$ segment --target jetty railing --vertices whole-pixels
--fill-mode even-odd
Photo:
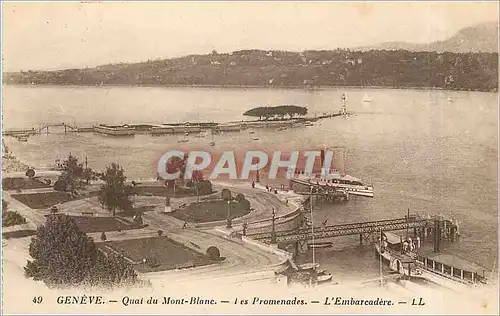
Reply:
[[[485,278],[484,275],[480,275],[476,272],[463,269],[448,265],[432,259],[419,255],[417,255],[415,259],[418,264],[422,268],[433,273],[449,278],[462,283],[470,283],[474,284],[480,282],[485,282]]]

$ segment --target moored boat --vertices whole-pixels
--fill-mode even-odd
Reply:
[[[334,242],[314,242],[316,243],[312,243],[308,244],[308,247],[311,248],[327,248],[332,247],[333,243]]]
[[[17,137],[18,141],[25,142],[27,142],[29,137],[29,135],[21,135]]]
[[[376,251],[384,261],[388,262],[390,269],[400,274],[412,278],[418,278],[455,290],[462,290],[469,286],[475,286],[481,283],[486,283],[486,278],[476,272],[457,267],[458,259],[452,260],[452,264],[446,264],[420,255],[416,252],[408,251],[403,251],[403,238],[395,234],[388,232],[382,232],[378,242],[374,246]]]
[[[298,175],[297,180],[302,181],[308,185],[315,185],[333,188],[342,190],[346,195],[355,195],[367,197],[374,197],[374,189],[372,185],[368,185],[363,183],[360,179],[347,175],[335,174],[329,174],[326,179],[322,179],[318,177],[313,177],[305,175]]]
[[[413,258],[407,255],[402,252],[403,246],[403,241],[401,237],[389,232],[381,232],[381,236],[378,243],[375,243],[375,249],[381,260],[385,261],[389,266],[391,270],[410,278],[414,277],[421,278],[423,277],[420,268],[416,267],[416,263]]]

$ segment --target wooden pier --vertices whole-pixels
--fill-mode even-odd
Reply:
[[[246,230],[244,235],[250,238],[266,243],[280,244],[285,246],[290,245],[294,246],[296,254],[308,249],[310,244],[308,241],[315,239],[318,240],[342,236],[359,235],[360,246],[365,242],[374,240],[380,233],[380,231],[398,231],[405,230],[408,232],[412,230],[413,236],[418,237],[423,241],[432,238],[435,252],[439,252],[439,249],[442,239],[455,240],[455,236],[459,234],[457,226],[450,221],[442,218],[421,218],[415,215],[411,215],[401,218],[344,224],[316,226],[313,230],[305,219],[302,213],[302,220],[295,221],[300,224],[294,228],[286,230],[278,230],[274,228],[270,230],[255,232]]]
[[[70,125],[63,122],[61,123],[57,123],[45,124],[41,126],[36,128],[26,129],[19,129],[7,130],[2,132],[3,136],[15,136],[13,137],[22,136],[28,136],[40,134],[44,133],[49,134],[52,127],[62,127],[65,134],[69,132],[93,132],[93,127],[88,127],[80,128],[76,126]]]
[[[101,124],[80,127],[75,124],[72,125],[62,122],[49,123],[35,128],[15,129],[2,131],[3,136],[27,136],[45,133],[50,134],[53,127],[62,127],[65,134],[69,132],[96,132],[113,136],[127,136],[144,133],[154,135],[182,134],[187,133],[201,133],[206,131],[221,132],[239,132],[248,128],[265,128],[294,127],[302,126],[302,123],[308,121],[317,121],[321,119],[332,118],[341,114],[334,113],[311,118],[302,117],[291,120],[269,120],[251,121],[223,122],[219,123],[211,122],[189,123],[190,122],[178,123],[146,124],[123,124],[119,125]]]

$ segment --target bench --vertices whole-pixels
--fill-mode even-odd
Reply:
[[[92,212],[82,212],[81,214],[84,216],[94,216],[94,213]]]

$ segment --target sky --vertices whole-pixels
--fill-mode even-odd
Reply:
[[[273,49],[299,51],[310,49],[334,49],[340,47],[355,47],[390,41],[402,41],[422,43],[445,39],[453,35],[461,28],[485,22],[498,21],[498,3],[494,1],[488,2],[343,2],[272,2],[268,1],[252,2],[93,2],[2,2],[2,49],[3,71],[74,68],[93,67],[100,64],[144,61],[150,59],[177,57],[190,54],[205,54],[215,49],[219,52],[230,52],[242,49]]]

